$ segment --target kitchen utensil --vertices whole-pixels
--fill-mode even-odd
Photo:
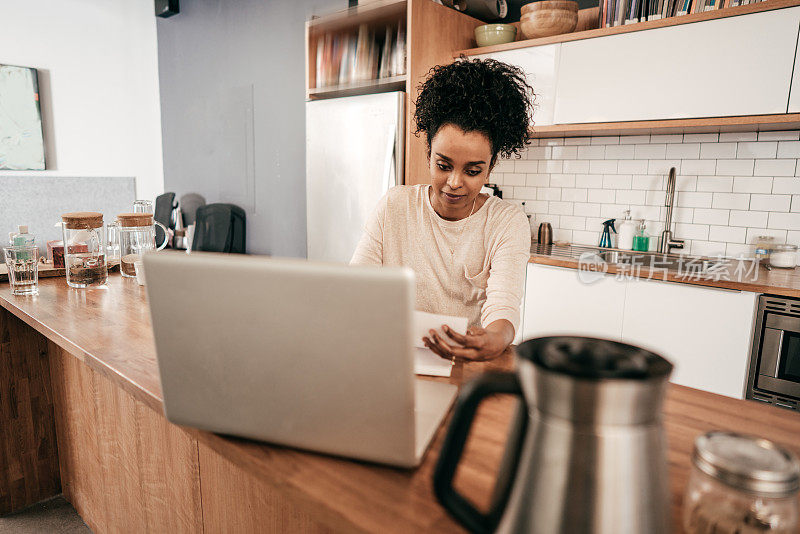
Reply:
[[[125,277],[132,278],[136,277],[134,266],[134,262],[140,259],[145,252],[156,250],[161,250],[167,246],[166,228],[160,223],[154,222],[152,213],[124,213],[118,215],[120,239],[119,245],[120,251],[120,272]],[[165,237],[160,245],[156,248],[156,226],[160,226],[164,231]]]
[[[530,39],[558,35],[574,31],[578,22],[578,3],[570,0],[540,0],[523,6],[520,26],[524,37]]]
[[[695,441],[692,462],[692,469],[683,505],[683,527],[688,534],[712,533],[719,534],[759,533],[788,534],[798,532],[798,515],[800,511],[797,495],[800,485],[800,464],[795,456],[788,451],[765,439],[728,432],[713,431],[700,436]]]
[[[108,275],[108,267],[106,261],[106,251],[105,228],[103,224],[103,214],[94,212],[74,212],[62,215],[62,230],[65,253],[66,280],[69,286],[75,288],[84,288],[104,285],[107,281]]]
[[[11,246],[3,248],[12,295],[33,295],[38,294],[38,248],[35,246]]]
[[[637,347],[609,340],[569,336],[536,338],[517,347],[516,372],[485,373],[465,385],[459,395],[434,473],[434,490],[439,500],[452,516],[474,533],[577,533],[614,534],[625,532],[664,534],[670,531],[670,504],[661,409],[664,393],[673,366],[661,356]],[[522,399],[518,406],[488,513],[482,513],[451,487],[475,413],[482,401],[493,394],[512,394]]]
[[[553,242],[553,235],[551,223],[544,222],[539,225],[538,232],[537,242],[541,245],[551,245]]]
[[[510,24],[487,24],[476,27],[474,31],[476,42],[478,47],[482,47],[508,43],[512,42],[516,39],[517,28]]]

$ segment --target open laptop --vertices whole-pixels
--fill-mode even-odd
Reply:
[[[405,467],[418,466],[434,434],[453,401],[457,388],[453,385],[414,378],[412,324],[415,289],[413,271],[403,268],[360,267],[243,255],[162,253],[145,255],[144,264],[166,415],[172,423],[342,456]]]

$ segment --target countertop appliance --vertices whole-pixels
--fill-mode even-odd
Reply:
[[[363,232],[366,220],[389,188],[403,181],[404,148],[405,92],[382,93],[307,102],[306,108],[306,150],[307,246],[308,259],[345,263],[349,261]]]
[[[670,501],[661,409],[667,381],[673,366],[661,356],[637,347],[609,340],[581,337],[560,336],[532,339],[519,345],[516,372],[486,373],[467,383],[460,393],[434,472],[434,493],[446,509],[473,533],[576,533],[615,534],[622,532],[665,534],[670,531]],[[498,476],[489,512],[481,513],[451,486],[475,415],[482,400],[494,394],[512,394],[520,398]]]
[[[746,395],[747,399],[756,400],[793,410],[800,411],[800,299],[767,295],[760,295],[751,352]]]

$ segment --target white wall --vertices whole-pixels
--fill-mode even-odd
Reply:
[[[47,170],[30,173],[78,176],[132,176],[136,178],[138,198],[153,198],[163,191],[163,179],[156,29],[153,0],[1,0],[0,11],[3,28],[0,32],[0,63],[39,68],[40,99],[42,106]]]

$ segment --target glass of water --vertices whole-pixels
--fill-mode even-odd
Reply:
[[[6,262],[11,290],[13,295],[33,295],[38,294],[38,248],[34,246],[12,246],[3,248]]]

